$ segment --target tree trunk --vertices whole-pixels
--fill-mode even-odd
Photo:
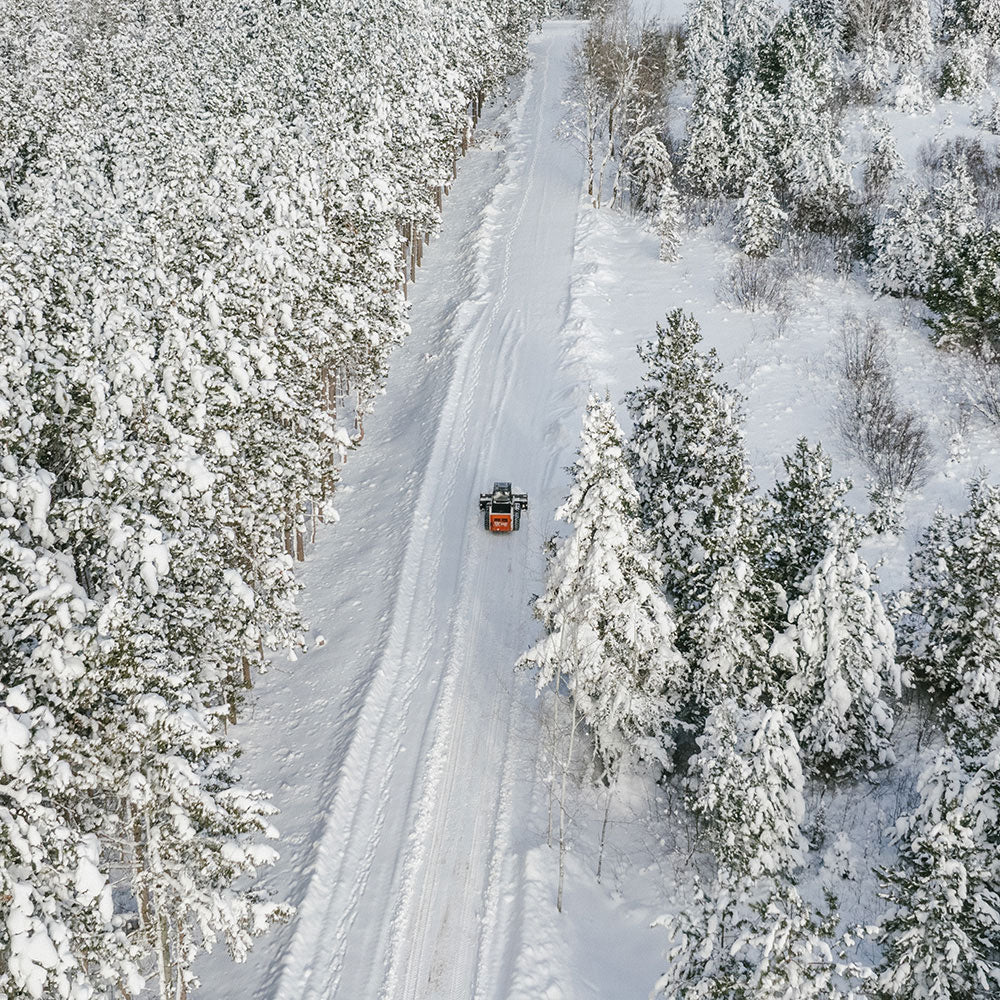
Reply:
[[[566,838],[566,791],[569,768],[572,758],[576,727],[576,704],[574,699],[573,706],[570,739],[566,759],[564,760],[560,802],[559,833],[559,868],[557,898],[557,909],[560,914],[563,910],[563,901],[565,870]]]
[[[602,826],[600,838],[599,854],[596,874],[597,882],[600,883],[601,877],[604,850],[605,846],[611,796],[611,788],[609,788],[607,794],[605,811]]]

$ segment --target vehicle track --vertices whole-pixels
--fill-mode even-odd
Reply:
[[[510,784],[514,772],[508,744],[515,685],[511,666],[524,641],[526,545],[537,563],[541,531],[530,521],[515,538],[496,538],[481,531],[473,502],[480,485],[507,474],[549,484],[559,465],[553,453],[504,438],[505,426],[520,438],[533,429],[520,411],[526,407],[542,417],[546,385],[537,350],[525,348],[541,335],[552,340],[541,356],[556,367],[563,289],[532,288],[530,254],[545,234],[546,179],[539,180],[539,150],[552,139],[553,112],[561,94],[550,82],[550,70],[568,49],[569,29],[543,34],[508,131],[514,143],[479,232],[456,252],[445,276],[453,303],[427,313],[445,325],[435,338],[446,352],[447,383],[429,436],[385,637],[334,780],[335,786],[290,940],[268,995],[276,1000],[487,998],[508,950],[503,936],[511,933],[512,906],[498,925],[503,878],[518,869],[510,864]],[[571,244],[576,205],[573,212],[558,236]],[[579,176],[566,181],[573,196]],[[513,571],[515,549],[522,563]]]

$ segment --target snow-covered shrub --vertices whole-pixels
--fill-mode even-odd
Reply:
[[[780,311],[786,303],[788,274],[784,265],[777,261],[760,259],[750,256],[740,256],[727,268],[722,289],[738,307],[750,312],[769,310]]]
[[[871,317],[863,320],[848,315],[842,332],[840,366],[843,383],[843,392],[839,420],[845,441],[869,467],[879,489],[903,491],[919,487],[926,480],[931,450],[926,424],[917,413],[902,406],[897,399],[897,392],[884,342],[884,331],[879,322]]]

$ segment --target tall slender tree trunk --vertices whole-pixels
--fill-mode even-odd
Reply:
[[[560,799],[559,830],[559,867],[557,897],[557,909],[560,914],[563,910],[563,903],[565,871],[566,837],[567,816],[566,811],[566,793],[569,769],[572,758],[575,738],[577,707],[574,699],[573,706],[570,739],[567,754],[563,766],[562,782]]]

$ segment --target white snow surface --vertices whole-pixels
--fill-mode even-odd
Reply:
[[[411,290],[411,336],[395,355],[385,397],[366,421],[364,445],[349,456],[337,500],[340,524],[323,529],[304,566],[304,609],[314,628],[312,651],[260,678],[251,712],[237,728],[248,783],[274,790],[282,858],[266,879],[277,895],[298,907],[293,921],[262,939],[242,967],[218,953],[201,962],[202,996],[216,1000],[529,1000],[622,1000],[647,997],[663,968],[664,932],[649,928],[654,917],[683,906],[706,859],[675,787],[659,788],[643,775],[622,779],[610,805],[601,881],[595,877],[606,792],[583,779],[572,788],[564,913],[555,910],[557,851],[546,845],[551,764],[551,705],[512,664],[540,635],[528,605],[544,579],[543,541],[558,528],[551,516],[565,496],[587,393],[607,389],[615,402],[640,379],[636,347],[672,307],[692,311],[725,364],[724,377],[746,397],[748,452],[761,487],[768,487],[801,434],[820,442],[857,486],[849,498],[865,510],[865,470],[836,430],[838,336],[845,311],[877,314],[887,326],[900,395],[926,417],[935,450],[930,481],[906,500],[903,535],[877,539],[865,549],[886,590],[905,585],[907,558],[935,506],[964,510],[968,481],[999,466],[996,431],[974,417],[962,420],[966,376],[961,359],[936,353],[919,321],[893,300],[873,300],[862,277],[792,275],[786,315],[744,313],[728,302],[722,275],[736,253],[723,226],[685,231],[677,263],[660,263],[657,237],[625,214],[593,210],[582,193],[583,162],[555,133],[567,74],[566,55],[580,24],[552,21],[531,40],[531,68],[486,115],[445,204],[444,223]],[[837,889],[843,922],[869,922],[881,910],[870,869],[894,856],[886,832],[906,806],[931,739],[913,705],[900,705],[894,742],[900,763],[859,788],[805,789],[813,902],[824,885]],[[483,531],[476,500],[497,479],[529,492],[531,507],[518,535],[495,537]],[[941,130],[938,107],[922,122],[909,115],[891,121],[898,135]]]

